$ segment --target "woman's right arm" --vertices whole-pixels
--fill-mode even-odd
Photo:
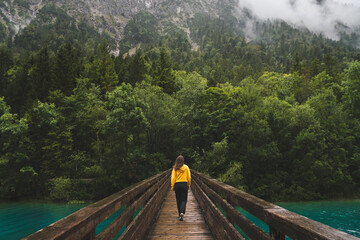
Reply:
[[[190,169],[188,166],[187,173],[188,187],[189,189],[191,185],[191,174]]]

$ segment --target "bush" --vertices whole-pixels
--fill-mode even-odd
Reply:
[[[56,178],[51,180],[50,183],[50,198],[54,200],[64,200],[69,201],[71,198],[72,184],[70,179],[69,178],[65,178],[59,177],[61,178]]]
[[[83,181],[79,179],[72,179],[60,177],[61,178],[56,178],[51,180],[49,189],[50,191],[50,198],[54,200],[66,201],[83,200],[89,200],[93,198],[92,194],[89,193],[87,188],[87,184]]]

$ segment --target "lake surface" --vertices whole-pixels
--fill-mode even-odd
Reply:
[[[0,203],[0,240],[13,240],[20,239],[70,214],[87,205],[88,204],[67,204],[23,202],[19,203]],[[289,210],[305,216],[351,234],[360,238],[360,199],[353,201],[334,201],[312,202],[286,203],[275,203]],[[256,218],[245,213],[250,219],[254,221],[267,232],[268,227]],[[97,233],[102,229],[117,216],[121,213],[119,212],[105,223],[97,227]]]
[[[0,240],[11,240],[20,239],[29,235],[70,214],[87,205],[85,204],[64,204],[33,202],[19,202],[14,203],[0,203]]]
[[[352,200],[350,201],[327,201],[305,202],[290,202],[286,203],[280,202],[275,204],[287,209],[298,214],[302,215],[314,220],[330,226],[337,229],[360,238],[360,200]],[[253,216],[246,212],[240,208],[237,209],[257,225],[263,229],[264,231],[269,232],[268,226]]]

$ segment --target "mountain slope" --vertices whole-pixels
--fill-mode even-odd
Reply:
[[[57,0],[53,1],[47,0],[1,0],[0,5],[0,42],[5,42],[10,35],[13,39],[18,35],[29,35],[29,31],[25,29],[30,26],[35,35],[30,37],[37,37],[40,33],[37,29],[60,31],[59,38],[67,31],[78,31],[78,36],[71,34],[73,38],[92,38],[96,33],[91,28],[106,37],[114,49],[119,49],[126,51],[143,43],[157,43],[160,37],[176,29],[183,31],[187,36],[194,49],[198,47],[191,37],[193,33],[192,24],[196,15],[206,15],[222,21],[232,29],[237,34],[249,40],[261,41],[268,38],[274,31],[279,31],[278,23],[260,20],[245,8],[240,8],[237,0],[185,0],[181,1],[173,0],[107,0],[101,1],[91,0],[85,1]],[[348,45],[357,46],[360,33],[347,34],[344,25],[339,30],[341,37],[341,42]],[[296,28],[301,32],[309,36],[309,30]],[[53,16],[44,20],[44,11]],[[67,23],[58,25],[59,21]],[[267,40],[266,44],[274,44]],[[49,10],[55,7],[59,10]],[[30,38],[28,36],[19,38]],[[89,29],[84,32],[84,28]],[[292,28],[296,27],[290,24]]]
[[[187,20],[197,13],[205,13],[210,14],[216,17],[223,15],[224,9],[236,8],[236,1],[232,0],[219,1],[217,0],[203,0],[193,1],[187,0],[183,1],[161,0],[140,0],[134,1],[126,0],[116,1],[112,0],[98,1],[93,0],[87,1],[55,0],[57,1],[35,0],[30,1],[18,0],[4,0],[0,5],[1,22],[2,26],[0,30],[3,36],[5,31],[7,35],[15,35],[31,23],[31,21],[39,17],[40,10],[49,3],[53,3],[64,11],[78,22],[85,22],[96,29],[100,33],[105,32],[118,41],[122,38],[126,24],[137,14],[143,11],[146,11],[154,15],[159,21],[163,29],[169,23],[173,23],[180,27],[187,28]]]

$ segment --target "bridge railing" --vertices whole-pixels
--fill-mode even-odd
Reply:
[[[192,171],[192,190],[204,213],[205,219],[211,231],[216,239],[244,239],[234,227],[235,223],[249,238],[262,240],[269,239],[284,240],[287,235],[293,239],[341,240],[360,240],[353,236],[297,214],[246,193],[236,188],[216,180],[196,171]],[[269,226],[269,234],[262,230],[235,209],[234,206],[239,206],[265,223]],[[219,209],[219,208],[225,213],[226,218]]]
[[[125,230],[121,235],[119,239],[142,239],[148,230],[145,226],[149,226],[154,217],[160,209],[166,194],[169,190],[171,169],[166,171],[129,187],[108,197],[79,210],[76,212],[48,226],[25,238],[26,240],[53,239],[81,239],[85,240],[90,239],[112,239],[117,236],[123,227],[126,226]],[[95,232],[98,225],[110,216],[125,206],[126,207],[124,211],[102,231],[97,236]],[[143,207],[134,219],[135,213],[142,207]]]

